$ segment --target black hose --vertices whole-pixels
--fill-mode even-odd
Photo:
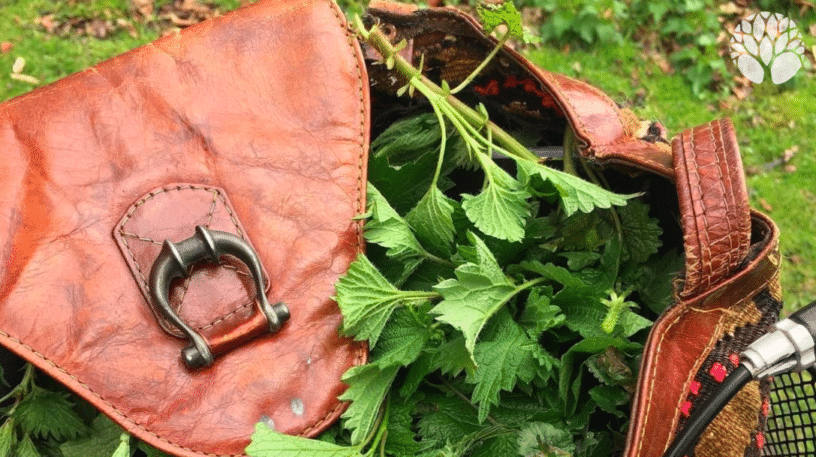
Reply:
[[[745,365],[740,364],[723,382],[714,397],[704,405],[702,409],[695,412],[686,423],[675,439],[663,457],[683,457],[689,454],[692,449],[697,443],[700,437],[709,424],[726,404],[752,379],[752,374]]]

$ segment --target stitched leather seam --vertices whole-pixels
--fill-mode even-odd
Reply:
[[[181,310],[192,279],[192,274],[183,280],[182,291],[175,309],[178,314]],[[205,226],[208,230],[211,224],[219,195],[218,191],[212,190],[213,198]],[[238,310],[234,310],[228,315],[233,315]],[[233,221],[237,232],[238,225]],[[256,293],[262,293],[260,290]]]
[[[606,105],[612,109],[616,116],[621,126],[625,125],[618,109],[609,103],[608,97],[598,89],[590,85],[587,84],[581,87],[586,90],[587,88],[601,99],[607,102]],[[588,130],[581,116],[577,114],[575,106],[570,98],[562,95],[562,99],[569,105],[576,120],[581,127],[583,135],[588,135]],[[540,74],[557,89],[559,94],[563,94],[564,92],[560,83],[553,77],[550,74]],[[590,146],[594,147],[609,146],[621,143],[626,142],[627,138],[625,136],[615,141],[602,144],[594,144]]]
[[[254,304],[253,302],[246,302],[238,308],[227,314],[203,326],[197,328],[197,330],[206,330],[232,317],[240,311],[244,310]]]
[[[351,57],[354,61],[357,72],[360,122],[360,133],[359,137],[360,145],[360,150],[358,158],[358,199],[357,214],[362,213],[364,208],[365,191],[364,172],[366,148],[366,108],[364,90],[364,86],[367,82],[363,78],[364,73],[360,66],[356,45],[356,37],[344,26],[345,20],[338,8],[333,2],[323,2],[334,14],[341,28],[346,35]],[[320,428],[333,419],[347,404],[338,400],[337,405],[319,420],[301,432],[300,436],[306,436],[313,430]],[[353,362],[355,366],[361,365],[366,357],[366,345],[361,342],[357,344],[358,349]],[[358,246],[356,250],[361,251],[363,235],[362,224],[359,220],[356,224],[358,234],[357,239]]]
[[[691,383],[704,362],[717,342],[722,336],[723,332],[724,318],[727,313],[722,313],[715,328],[704,349],[691,368],[688,375],[682,385],[679,401],[683,401],[689,389]],[[670,428],[670,433],[675,430],[679,423],[680,415],[676,413],[680,408],[675,408],[674,414]],[[667,440],[664,449],[660,452],[664,454],[671,441]]]
[[[205,453],[176,444],[156,434],[141,424],[130,418],[103,397],[90,388],[89,386],[79,380],[79,378],[72,374],[62,367],[42,354],[18,339],[3,331],[0,331],[0,335],[18,344],[56,369],[71,378],[95,397],[97,398],[126,421],[132,424],[136,427],[161,441],[181,449],[210,457],[247,457],[243,454],[238,454],[222,455]]]
[[[125,238],[129,236],[147,242],[163,244],[151,239],[142,237],[126,231],[125,227],[137,209],[158,195],[175,191],[191,190],[196,191],[205,191],[213,194],[213,199],[208,216],[206,227],[210,226],[219,199],[228,213],[236,231],[241,238],[245,239],[236,217],[219,190],[204,186],[190,185],[178,185],[171,187],[166,187],[149,193],[131,206],[126,216],[119,225],[118,231],[135,267],[141,279],[143,287],[149,288],[147,279],[130,246]],[[206,329],[231,317],[253,302],[248,302],[210,323],[197,329],[201,330]],[[181,296],[175,307],[176,312],[180,311],[192,277],[187,277],[184,282]],[[163,318],[159,316],[164,322],[163,328],[171,329],[169,323]],[[182,336],[180,332],[168,330],[172,335]]]
[[[142,241],[147,242],[158,245],[162,245],[163,243],[150,238],[140,236],[136,234],[128,232],[123,231],[125,230],[120,230],[119,233],[124,237],[128,237],[136,239]]]
[[[643,445],[645,441],[644,436],[649,418],[649,413],[652,403],[652,397],[655,391],[654,386],[657,379],[657,363],[652,368],[648,376],[648,382],[649,387],[646,408],[642,425],[639,430],[638,445],[638,449],[636,455],[640,454]],[[717,310],[706,311],[694,308],[688,303],[682,313],[667,326],[653,352],[655,354],[659,354],[666,337],[670,329],[680,321],[689,311],[704,312],[712,312]],[[745,303],[752,300],[760,291],[768,286],[779,274],[778,268],[768,281],[764,281],[754,289],[744,294],[742,299],[737,302],[735,306],[740,308],[744,307]],[[725,312],[720,318],[720,323],[715,330],[715,336],[722,330],[722,319],[726,314]],[[676,415],[672,422],[672,431],[676,427],[679,417]],[[711,342],[706,347],[705,353],[710,353],[713,346]],[[683,392],[685,392],[690,382],[687,378]],[[671,441],[667,441],[661,455],[668,447]],[[701,303],[706,300],[697,300]],[[698,368],[691,373],[696,373]],[[718,336],[715,341],[719,339]]]
[[[677,173],[677,187],[685,186],[689,193],[688,198],[695,198],[690,193],[699,182],[699,177],[695,167],[689,166],[689,162],[697,156],[689,157],[689,152],[695,154],[694,130],[681,133],[679,145],[682,152],[675,166],[678,170],[682,168],[685,172],[686,181],[681,183],[682,175]],[[694,257],[694,252],[689,253],[687,249],[700,246],[699,233],[697,229],[697,220],[694,205],[689,205],[691,214],[683,218],[686,220],[691,219],[691,223],[684,223],[685,230],[684,241],[687,251],[687,258],[686,273],[687,281],[684,286],[684,293],[689,291],[689,285],[691,282],[692,290],[696,291],[698,287],[696,279],[696,261]],[[651,371],[648,376],[648,391],[645,415],[639,434],[638,449],[636,454],[640,454],[644,441],[644,434],[650,417],[649,413],[653,403],[652,398],[655,392],[654,385],[657,379],[657,372],[658,364],[651,366]],[[654,353],[659,354],[668,333],[693,308],[689,304],[666,328],[661,335],[660,339],[655,347]],[[675,413],[671,430],[675,427],[678,419]],[[682,388],[687,389],[688,377]],[[686,139],[689,143],[689,148],[686,147]],[[688,376],[693,376],[694,371]],[[710,346],[710,342],[706,346]]]

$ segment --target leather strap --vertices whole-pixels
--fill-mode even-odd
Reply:
[[[686,259],[685,281],[681,294],[682,298],[690,298],[715,286],[734,273],[745,259],[750,243],[751,220],[741,159],[732,123],[729,119],[722,119],[685,131],[672,142],[677,187],[683,228]]]
[[[660,457],[674,436],[692,383],[703,362],[721,338],[741,326],[758,324],[762,313],[751,301],[760,291],[778,289],[778,232],[772,221],[763,215],[750,211],[740,157],[733,127],[729,119],[723,119],[690,129],[675,138],[672,144],[677,189],[683,229],[686,258],[685,279],[672,307],[657,320],[649,335],[638,380],[638,388],[633,405],[625,457]],[[749,257],[752,224],[758,252]],[[747,443],[738,443],[743,450]]]

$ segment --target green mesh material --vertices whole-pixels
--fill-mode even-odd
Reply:
[[[816,457],[816,376],[811,372],[805,371],[801,373],[790,373],[775,377],[770,395],[771,410],[768,419],[766,434],[766,443],[763,449],[762,456],[799,457]]]

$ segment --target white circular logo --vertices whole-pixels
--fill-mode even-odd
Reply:
[[[741,20],[737,26],[730,40],[731,58],[743,75],[756,84],[763,82],[767,69],[770,73],[772,82],[776,84],[780,84],[792,78],[803,65],[804,48],[801,35],[794,22],[779,13],[762,12],[751,15]]]

